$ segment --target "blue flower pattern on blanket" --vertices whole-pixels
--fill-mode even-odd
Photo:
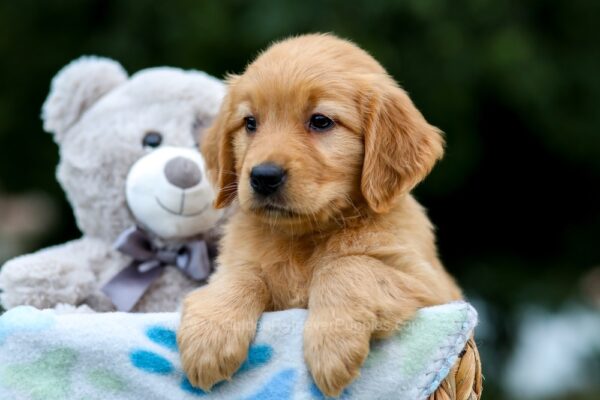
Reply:
[[[209,394],[191,386],[180,366],[175,331],[179,316],[175,314],[145,314],[131,315],[120,313],[94,314],[59,314],[49,310],[40,311],[30,307],[17,307],[0,316],[0,399],[55,400],[88,399],[124,400],[159,396],[166,399],[290,400],[294,398],[317,400],[326,399],[315,385],[303,361],[302,346],[302,324],[306,313],[298,310],[266,314],[257,332],[256,341],[250,349],[247,361],[232,380],[221,383]],[[396,337],[373,343],[361,377],[342,394],[341,399],[399,398],[404,399],[427,398],[440,382],[463,348],[477,321],[476,311],[466,303],[451,303],[446,305],[423,309]],[[384,369],[390,372],[382,375]]]
[[[191,385],[184,373],[173,365],[165,356],[144,348],[136,348],[131,351],[129,357],[132,364],[138,369],[151,374],[181,376],[180,388],[184,391],[199,396],[206,396],[206,392]],[[282,371],[275,375],[265,387],[254,396],[247,400],[265,398],[261,393],[267,393],[274,398],[285,399],[292,393],[296,372],[291,369]],[[253,344],[249,350],[247,359],[237,371],[235,375],[263,366],[271,360],[273,353],[272,346],[265,344]],[[176,334],[173,330],[160,326],[151,326],[145,331],[146,337],[163,348],[173,352],[177,352]],[[217,389],[228,383],[224,381],[215,385],[214,389]]]

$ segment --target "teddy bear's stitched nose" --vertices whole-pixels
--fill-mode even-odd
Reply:
[[[197,164],[188,158],[178,156],[168,161],[163,169],[168,182],[182,189],[187,189],[195,186],[200,183],[202,179],[201,172]]]

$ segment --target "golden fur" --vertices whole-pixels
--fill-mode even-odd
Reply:
[[[434,235],[426,212],[408,192],[429,173],[443,152],[443,139],[439,130],[428,124],[406,94],[373,58],[353,44],[330,35],[305,35],[276,43],[257,58],[242,75],[228,78],[229,91],[218,117],[204,138],[203,149],[211,177],[219,189],[216,206],[221,208],[234,202],[237,209],[225,228],[218,268],[207,287],[189,295],[184,303],[178,341],[184,368],[192,384],[209,390],[219,380],[230,378],[244,360],[262,312],[299,307],[310,310],[304,333],[304,356],[317,385],[326,395],[337,396],[356,376],[368,353],[370,338],[388,335],[413,316],[418,308],[459,299],[462,294],[438,260]],[[256,200],[249,183],[249,173],[253,166],[269,161],[284,167],[288,175],[277,209],[267,208]],[[312,113],[324,114],[336,122],[332,130],[320,133],[312,131],[307,124]],[[256,133],[245,132],[244,117],[255,116],[258,126]]]

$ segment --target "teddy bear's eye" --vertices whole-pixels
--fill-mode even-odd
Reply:
[[[162,135],[159,133],[154,131],[150,131],[145,134],[145,135],[143,139],[143,146],[146,147],[156,148],[157,147],[162,143]]]

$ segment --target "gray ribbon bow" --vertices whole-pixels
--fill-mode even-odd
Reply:
[[[169,265],[175,266],[194,281],[204,281],[210,274],[212,270],[211,261],[206,241],[200,240],[190,241],[176,248],[159,248],[154,245],[149,235],[139,228],[134,226],[121,233],[114,245],[117,250],[132,257],[133,261],[110,280],[107,284],[103,286],[102,291],[111,299],[117,310],[127,312],[131,310],[150,286],[160,275],[162,268]]]

